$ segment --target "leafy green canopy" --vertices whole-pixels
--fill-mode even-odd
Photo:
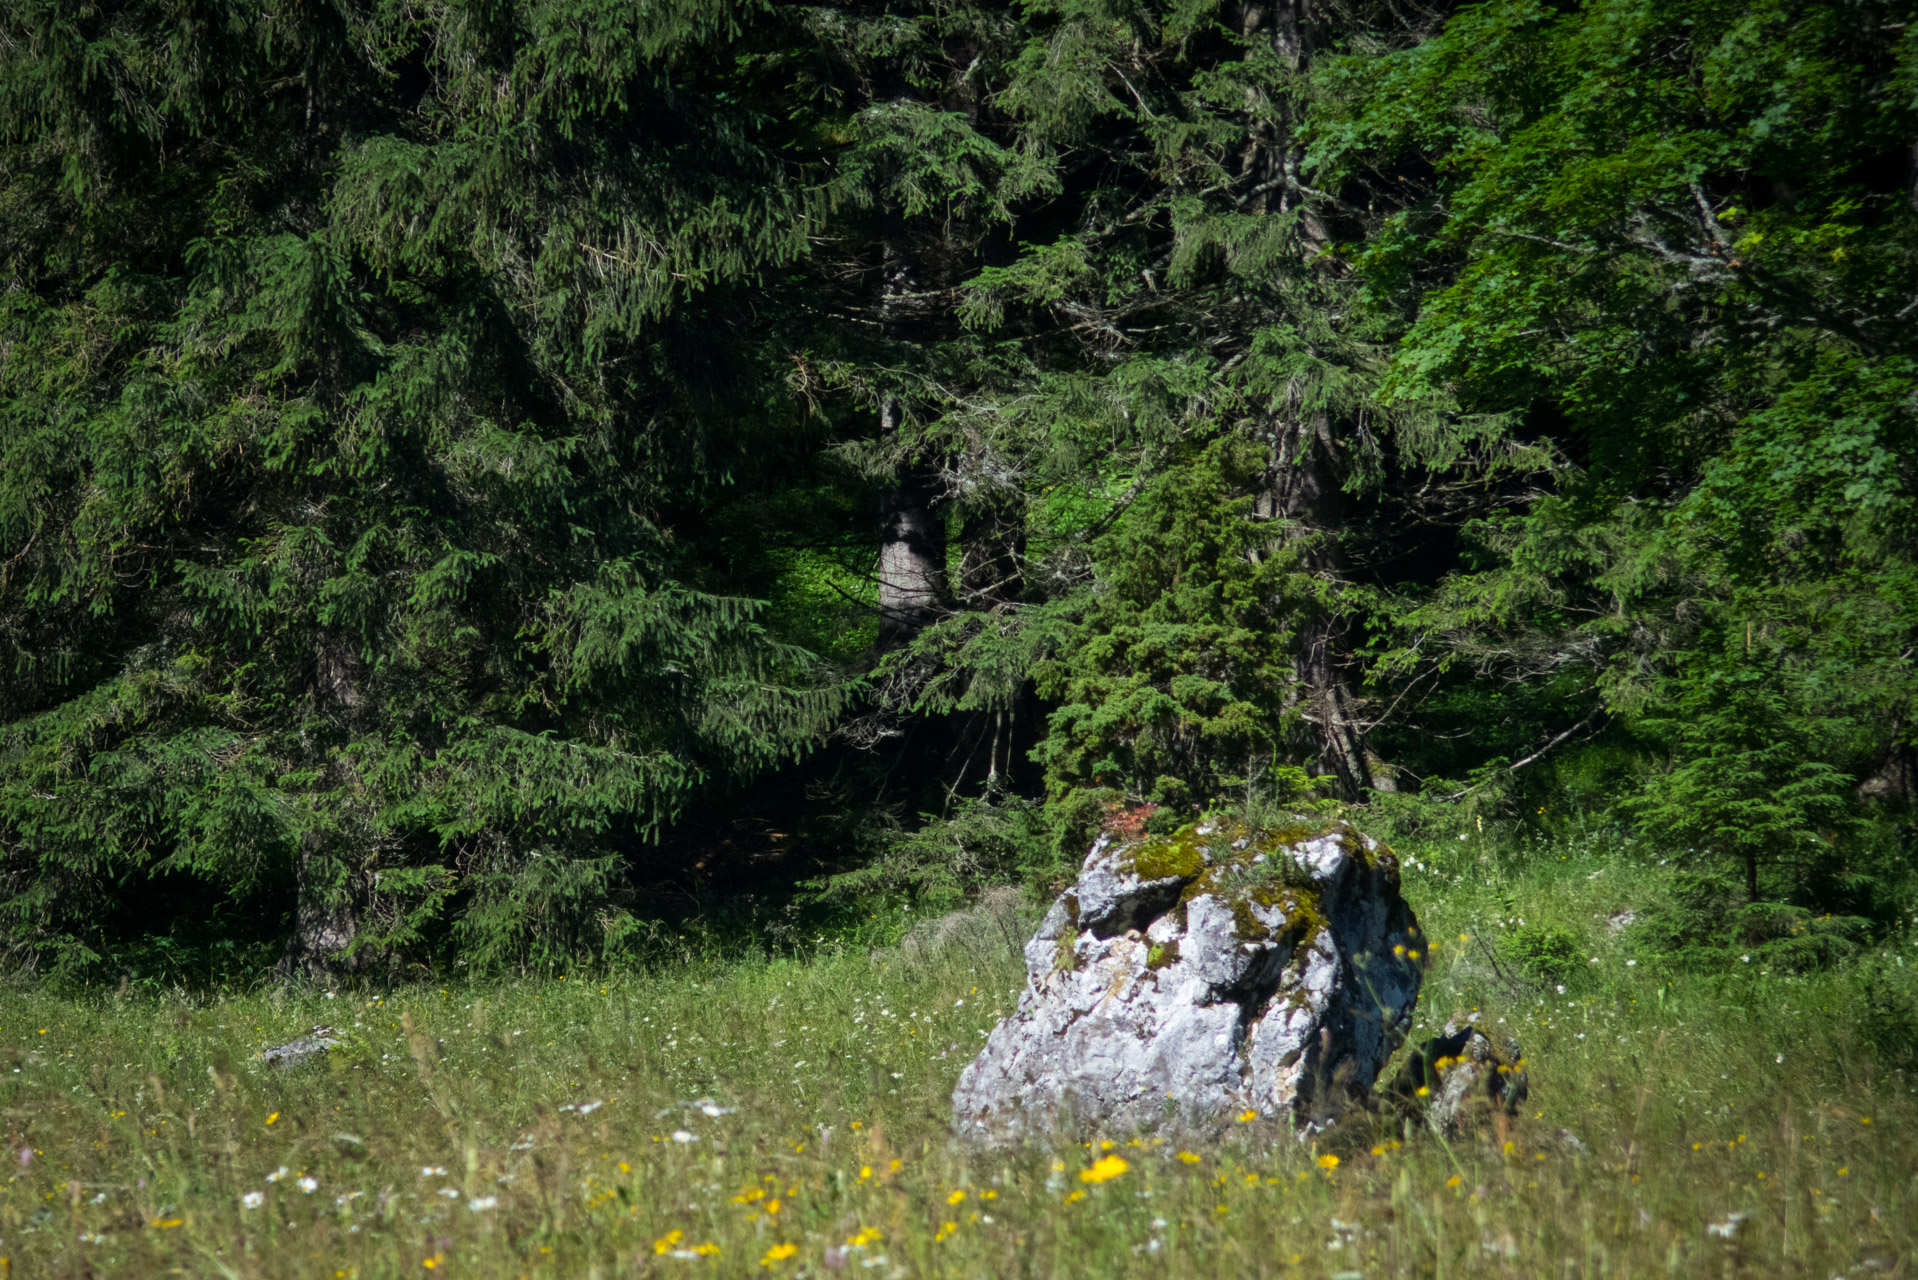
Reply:
[[[814,741],[844,693],[767,632],[760,603],[704,590],[670,523],[696,511],[777,423],[761,351],[771,272],[803,255],[824,199],[790,155],[795,137],[761,102],[750,27],[759,15],[717,0],[640,7],[580,0],[533,5],[61,5],[21,0],[0,22],[0,664],[0,912],[15,953],[71,969],[91,963],[120,927],[158,927],[168,910],[200,912],[241,933],[263,914],[270,935],[292,911],[356,914],[353,948],[366,954],[455,935],[474,963],[524,962],[616,945],[631,921],[615,897],[621,848],[671,818],[703,782],[763,768]]]
[[[1560,459],[1551,489],[1469,525],[1479,563],[1401,601],[1397,625],[1442,655],[1435,664],[1557,688],[1568,721],[1602,711],[1667,761],[1640,796],[1639,818],[1670,837],[1699,871],[1734,873],[1747,897],[1864,903],[1851,786],[1910,748],[1918,685],[1910,654],[1918,612],[1918,471],[1918,183],[1909,146],[1918,126],[1918,46],[1908,4],[1605,0],[1569,7],[1510,1],[1462,9],[1435,39],[1382,58],[1345,58],[1327,73],[1337,93],[1316,127],[1313,160],[1323,184],[1357,181],[1387,165],[1421,176],[1415,194],[1357,254],[1373,303],[1407,318],[1384,396],[1445,396],[1549,442]]]

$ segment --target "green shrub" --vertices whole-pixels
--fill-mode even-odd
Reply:
[[[1504,937],[1498,945],[1499,954],[1529,976],[1548,982],[1562,982],[1575,972],[1580,950],[1580,939],[1568,929],[1550,925],[1537,924],[1519,927]]]

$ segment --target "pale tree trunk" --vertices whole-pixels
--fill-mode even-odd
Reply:
[[[881,498],[878,575],[880,622],[877,648],[884,650],[904,645],[945,611],[950,603],[943,521],[934,507],[940,493],[931,469],[920,461],[903,462],[894,484]],[[915,280],[909,256],[890,243],[884,249],[879,316],[889,339],[902,340],[909,329]],[[905,407],[897,395],[888,395],[881,402],[879,427],[882,440],[894,441],[905,426]]]
[[[945,611],[951,602],[947,582],[944,528],[934,505],[938,495],[935,483],[922,467],[907,466],[882,498],[878,575],[880,622],[878,644],[882,650],[903,645]],[[901,409],[896,399],[888,398],[881,410],[881,431],[891,433],[899,428]]]
[[[1874,773],[1859,784],[1857,791],[1859,798],[1897,808],[1918,807],[1918,749],[1905,742],[1894,740],[1893,745],[1887,749]],[[1904,726],[1899,725],[1898,732],[1901,738]]]

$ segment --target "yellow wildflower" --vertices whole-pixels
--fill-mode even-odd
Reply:
[[[1317,1158],[1317,1163],[1320,1168],[1329,1171],[1336,1169],[1340,1163],[1340,1159],[1337,1155],[1330,1153],[1324,1153]]]
[[[1080,1171],[1079,1177],[1082,1182],[1091,1183],[1101,1183],[1117,1177],[1129,1170],[1129,1163],[1121,1157],[1111,1154],[1100,1159],[1089,1168]]]
[[[1177,1159],[1186,1164],[1191,1165],[1199,1163],[1202,1157],[1195,1153],[1188,1151],[1182,1151],[1177,1154]]]

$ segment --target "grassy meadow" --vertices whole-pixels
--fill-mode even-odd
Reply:
[[[226,995],[0,989],[1,1275],[271,1277],[846,1275],[895,1277],[1176,1276],[1904,1276],[1918,1241],[1918,1085],[1869,1016],[1860,971],[1794,976],[1747,966],[1713,979],[1662,971],[1616,922],[1656,897],[1657,875],[1599,836],[1521,848],[1472,833],[1468,840],[1405,848],[1407,892],[1438,948],[1420,1007],[1427,1027],[1469,1010],[1516,1030],[1530,1060],[1531,1098],[1512,1132],[1457,1139],[1380,1130],[1314,1149],[1250,1124],[1212,1145],[1111,1133],[1046,1149],[968,1151],[947,1138],[947,1098],[958,1073],[1021,987],[1019,920],[981,913],[885,947],[826,942],[805,958],[691,961],[642,971],[325,993],[275,988]],[[1554,983],[1492,961],[1519,922],[1551,921],[1581,939],[1577,968]],[[324,1023],[348,1040],[319,1063],[274,1070],[256,1055]],[[1875,983],[1911,981],[1918,955],[1908,938],[1874,953]]]

